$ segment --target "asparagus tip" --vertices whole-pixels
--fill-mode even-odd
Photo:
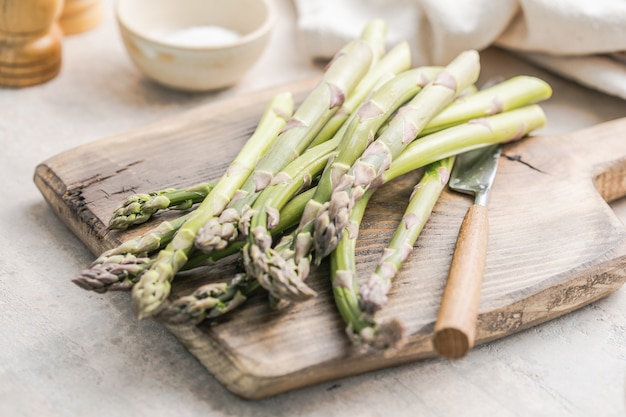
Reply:
[[[169,281],[160,279],[159,274],[154,271],[149,271],[143,275],[138,284],[133,287],[132,294],[133,305],[139,319],[143,319],[149,317],[154,316],[160,312],[165,303],[170,291],[170,285]]]

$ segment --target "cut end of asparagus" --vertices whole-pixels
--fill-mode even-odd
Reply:
[[[401,348],[406,344],[406,331],[403,323],[395,318],[386,322],[363,328],[360,332],[355,332],[353,328],[348,327],[347,332],[349,337],[357,347],[361,347],[370,350],[382,352],[387,356],[392,356]]]

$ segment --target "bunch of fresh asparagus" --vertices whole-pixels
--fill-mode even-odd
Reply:
[[[254,132],[218,181],[178,190],[170,189],[130,196],[114,213],[109,228],[122,229],[151,220],[159,211],[173,209],[185,210],[178,218],[161,223],[147,233],[106,252],[72,280],[78,285],[91,291],[132,290],[133,303],[139,317],[154,317],[165,322],[195,324],[236,309],[252,292],[262,289],[268,293],[272,307],[278,308],[313,297],[316,293],[305,282],[312,268],[319,268],[321,260],[330,256],[330,273],[336,305],[347,326],[348,335],[355,343],[389,351],[400,347],[404,339],[404,329],[398,320],[378,324],[375,313],[384,307],[394,276],[401,269],[448,180],[455,155],[484,146],[519,139],[545,124],[545,114],[536,103],[551,97],[551,87],[535,77],[519,76],[478,90],[475,85],[481,68],[477,51],[465,51],[446,66],[411,68],[411,58],[406,41],[385,52],[386,23],[376,20],[367,25],[360,38],[348,43],[329,63],[320,82],[296,108],[289,92],[272,97]],[[417,169],[424,172],[414,190],[403,217],[378,266],[365,281],[356,277],[355,249],[359,225],[372,195],[379,186]],[[176,300],[170,297],[171,283],[180,271],[197,267],[239,253],[245,268],[229,280],[201,286],[192,293]]]

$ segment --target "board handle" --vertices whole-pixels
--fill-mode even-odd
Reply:
[[[434,331],[433,345],[438,354],[447,358],[459,358],[463,356],[473,347],[475,338],[480,294],[483,278],[486,257],[489,225],[487,207],[475,203],[468,210],[463,220],[457,239],[455,250]]]

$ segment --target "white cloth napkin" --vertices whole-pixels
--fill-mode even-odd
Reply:
[[[388,38],[390,46],[404,39],[410,42],[415,65],[444,65],[462,51],[468,49],[482,50],[492,44],[515,51],[536,64],[589,87],[626,99],[626,0],[349,0],[294,0],[298,18],[298,27],[303,45],[311,58],[329,58],[349,40],[359,36],[364,26],[374,18],[384,19],[388,25]]]

